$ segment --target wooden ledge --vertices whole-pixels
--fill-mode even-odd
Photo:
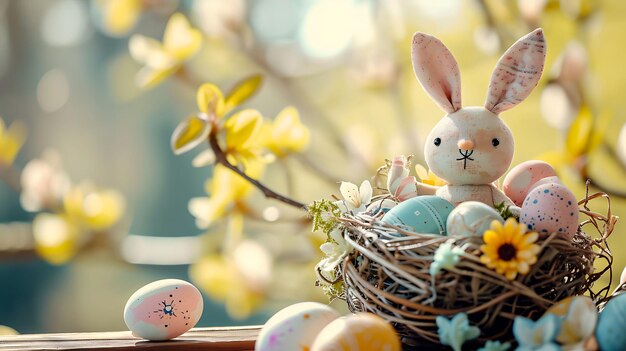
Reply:
[[[171,341],[159,342],[151,342],[132,336],[130,332],[74,333],[46,334],[29,334],[10,336],[0,336],[0,350],[84,350],[88,349],[101,350],[134,350],[138,349],[161,350],[217,350],[240,351],[253,351],[255,341],[260,330],[260,326],[196,328]]]

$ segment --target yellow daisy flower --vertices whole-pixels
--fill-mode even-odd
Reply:
[[[418,177],[422,183],[433,186],[442,186],[447,184],[447,182],[436,175],[430,170],[428,170],[423,166],[419,164],[415,164],[415,170]]]
[[[507,279],[512,280],[519,274],[525,274],[529,272],[530,266],[537,262],[537,255],[540,251],[540,247],[535,243],[539,235],[535,232],[526,233],[527,226],[518,222],[512,218],[508,218],[504,225],[495,220],[491,224],[490,230],[485,231],[483,235],[483,240],[485,244],[480,247],[483,254],[480,259],[483,264],[499,273],[504,275]]]

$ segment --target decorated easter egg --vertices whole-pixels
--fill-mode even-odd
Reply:
[[[175,279],[166,279],[150,283],[139,289],[129,298],[124,310],[124,321],[135,336],[150,340],[166,340],[174,338],[186,332],[194,326],[200,318],[203,310],[203,302],[201,294],[196,287],[186,281]]]
[[[577,230],[578,226],[578,206],[574,195],[568,188],[561,184],[555,183],[549,183],[533,188],[524,201],[520,213],[520,222],[526,224],[530,230],[543,234],[549,234],[555,232],[561,233],[566,237],[572,239]]]
[[[255,345],[255,351],[286,351],[309,350],[315,338],[321,330],[334,320],[340,317],[338,313],[330,307],[321,303],[311,302],[304,302],[292,305],[285,308],[278,312],[267,321],[261,330]]]
[[[484,232],[490,228],[492,221],[496,220],[503,224],[504,221],[500,214],[493,208],[483,202],[473,201],[467,201],[458,205],[449,215],[447,220],[446,231],[449,236],[482,236]]]
[[[556,173],[550,164],[542,161],[535,160],[531,160],[519,164],[512,169],[506,176],[503,182],[503,191],[517,206],[521,206],[528,193],[530,188],[538,181],[544,178],[549,177],[556,176]]]
[[[446,223],[448,216],[454,207],[451,203],[441,197],[433,196],[418,196],[402,202],[387,212],[382,219],[382,222],[398,226],[406,226],[410,229],[418,233],[425,233],[445,235],[446,231]]]
[[[333,350],[354,351],[378,351],[382,350],[391,351],[401,351],[401,344],[398,335],[390,323],[379,317],[371,313],[359,313],[342,317],[334,321],[324,328],[316,338],[311,348],[311,351],[329,351]]]
[[[621,351],[626,350],[626,333],[624,332],[626,329],[626,294],[621,294],[612,298],[606,305],[600,314],[596,331],[596,338],[601,350],[606,351]]]
[[[373,202],[369,205],[367,206],[366,210],[373,215],[376,215],[382,213],[387,213],[387,212],[398,204],[397,202],[389,198],[385,198],[383,199],[377,200]]]

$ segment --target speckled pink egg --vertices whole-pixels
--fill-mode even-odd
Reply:
[[[555,232],[561,233],[566,237],[572,239],[577,230],[578,226],[578,207],[576,199],[572,192],[565,185],[558,183],[550,183],[535,187],[529,192],[522,205],[520,213],[520,222],[526,224],[530,230],[543,234],[549,234]]]
[[[153,282],[142,287],[129,298],[124,310],[124,321],[134,335],[149,340],[168,340],[179,336],[195,326],[201,316],[203,308],[203,302],[201,294],[197,288],[186,281],[175,279],[166,279]]]
[[[544,178],[549,177],[556,176],[556,173],[550,164],[542,161],[535,160],[531,160],[519,164],[512,169],[506,176],[503,182],[503,191],[517,206],[521,206],[531,187],[538,181]]]

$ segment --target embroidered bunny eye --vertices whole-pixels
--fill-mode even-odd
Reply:
[[[434,145],[436,146],[440,146],[441,142],[441,138],[438,137],[434,139]]]
[[[498,139],[497,138],[493,138],[492,141],[492,145],[495,147],[497,147],[500,143]]]

